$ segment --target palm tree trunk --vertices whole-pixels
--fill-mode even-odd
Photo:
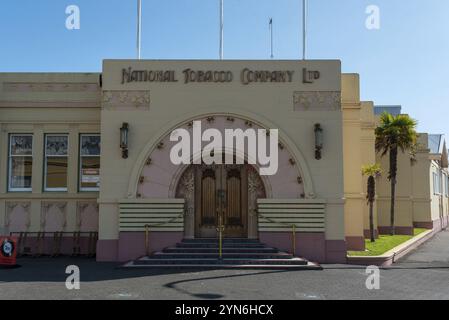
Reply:
[[[369,214],[370,232],[370,238],[371,242],[375,242],[374,225],[374,221],[373,206],[373,202],[370,201],[369,206]]]
[[[390,214],[390,235],[393,236],[395,235],[395,189],[396,183],[395,179],[392,179],[391,182],[391,202],[390,207],[391,205]]]
[[[395,189],[396,185],[397,165],[397,155],[398,151],[397,146],[396,148],[392,148],[390,151],[390,171],[391,193],[390,215],[390,235],[393,236],[395,235]]]

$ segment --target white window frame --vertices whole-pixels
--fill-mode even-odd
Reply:
[[[432,173],[433,179],[433,193],[434,195],[438,195],[439,194],[438,191],[438,174],[435,172]]]
[[[445,191],[445,196],[448,197],[449,197],[449,175],[445,174],[444,175]]]
[[[67,186],[63,188],[48,188],[47,185],[47,180],[48,160],[47,162],[48,157],[50,157],[63,158],[63,157],[67,158],[67,166],[68,166],[69,146],[70,148],[69,134],[55,134],[51,133],[53,134],[45,134],[44,143],[44,191],[47,192],[67,192],[68,189]],[[51,156],[53,155],[47,155],[47,138],[52,136],[55,137],[67,137],[67,154],[65,155]],[[68,182],[68,167],[67,168],[67,184]]]
[[[433,172],[434,180],[434,195],[443,195],[444,193],[442,182],[442,174],[441,170],[436,170],[438,171]]]
[[[82,169],[83,164],[82,159],[85,158],[101,157],[101,149],[99,155],[82,155],[82,139],[83,137],[96,136],[100,137],[100,144],[101,142],[101,134],[97,133],[91,133],[93,134],[85,133],[84,133],[79,135],[79,153],[78,157],[79,163],[79,175],[78,179],[79,191],[82,192],[99,192],[100,188],[101,187],[82,187]],[[100,168],[100,173],[101,171],[101,166]]]
[[[15,157],[31,157],[33,162],[34,162],[34,156],[33,152],[34,146],[34,138],[33,134],[29,134],[11,133],[10,135],[9,133],[8,146],[8,192],[32,192],[32,181],[31,183],[31,187],[29,188],[14,188],[11,186],[12,176],[12,159]],[[32,144],[31,155],[12,155],[12,146],[11,142],[13,136],[31,136],[32,140]],[[33,176],[33,171],[32,173],[32,178]]]

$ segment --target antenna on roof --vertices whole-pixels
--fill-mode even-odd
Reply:
[[[224,52],[224,0],[220,0],[220,41],[219,54],[220,60],[223,60]]]
[[[273,18],[270,18],[269,22],[270,36],[271,55],[270,56],[272,60],[274,58],[273,43]]]
[[[307,13],[308,5],[307,0],[303,0],[303,60],[307,59],[306,58],[306,48],[307,42],[306,44],[307,36]]]

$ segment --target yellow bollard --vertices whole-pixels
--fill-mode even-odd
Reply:
[[[219,260],[222,260],[222,246],[223,236],[224,226],[222,223],[222,215],[219,215],[219,218],[217,230],[219,237]]]

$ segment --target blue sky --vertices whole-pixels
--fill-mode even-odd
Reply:
[[[419,120],[419,131],[449,134],[449,0],[309,0],[309,29],[308,58],[319,59],[342,59],[343,72],[353,72],[361,74],[361,94],[363,100],[371,100],[378,104],[401,104],[405,112]],[[68,72],[101,71],[101,61],[105,58],[135,58],[135,34],[136,0],[16,0],[0,2],[0,72],[64,71]],[[143,59],[216,59],[218,55],[218,0],[143,0]],[[301,57],[301,0],[225,0],[225,59],[269,59],[269,43],[268,22],[269,16],[274,18],[275,59],[296,59]],[[65,28],[66,7],[73,4],[78,5],[81,11],[81,29],[70,31]],[[369,30],[365,28],[366,10],[367,5],[376,5],[380,7],[381,30]]]

